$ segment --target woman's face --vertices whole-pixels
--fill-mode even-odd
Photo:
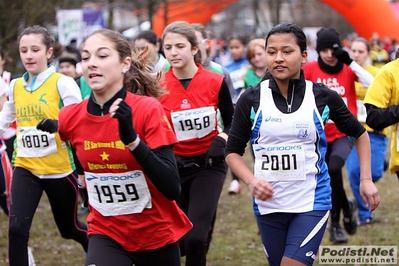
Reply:
[[[361,66],[364,66],[369,56],[369,51],[368,53],[367,47],[365,43],[361,41],[353,41],[351,45],[350,55],[353,60]]]
[[[338,63],[338,59],[334,56],[333,55],[333,48],[325,48],[320,50],[319,55],[323,62],[328,65],[334,67]]]
[[[74,78],[76,78],[77,74],[76,73],[76,66],[72,64],[69,62],[63,62],[59,64],[60,73],[61,73],[65,75]]]
[[[238,60],[244,57],[245,56],[246,48],[246,47],[240,40],[236,39],[231,39],[228,44],[230,53],[232,57],[234,60]]]
[[[47,69],[48,61],[51,57],[53,52],[53,48],[49,48],[48,51],[46,46],[43,42],[42,36],[39,34],[30,34],[28,35],[24,35],[20,38],[19,49],[20,57],[23,64],[25,68],[29,73],[33,75],[37,75]]]
[[[107,91],[113,91],[115,92],[121,89],[123,85],[124,71],[126,72],[130,67],[130,61],[128,57],[121,62],[118,51],[115,48],[114,44],[106,37],[100,34],[94,34],[86,40],[82,49],[82,70],[86,81],[93,92],[99,93]]]
[[[300,72],[302,64],[306,63],[307,51],[301,52],[299,45],[297,43],[295,36],[291,33],[278,33],[270,36],[267,42],[266,51],[266,57],[267,67],[270,72],[273,76],[277,82],[286,82],[291,79],[300,77]]]
[[[198,52],[198,47],[192,47],[191,43],[188,40],[185,36],[178,33],[174,33],[170,32],[165,35],[164,38],[163,43],[165,56],[168,61],[173,68],[177,69],[181,69],[185,67],[190,63],[194,62],[194,55]]]
[[[266,52],[264,48],[258,45],[254,47],[254,55],[250,61],[251,65],[256,69],[262,69],[266,68]]]

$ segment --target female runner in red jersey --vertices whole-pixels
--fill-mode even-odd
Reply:
[[[181,266],[178,240],[192,228],[192,224],[174,201],[180,193],[180,183],[172,147],[176,142],[176,138],[162,107],[157,99],[163,92],[158,85],[158,80],[152,76],[146,65],[149,50],[136,57],[132,55],[131,47],[125,38],[119,33],[106,29],[101,29],[90,35],[82,45],[82,65],[84,78],[92,90],[91,97],[81,103],[62,109],[59,118],[59,132],[62,139],[70,141],[85,172],[85,184],[88,190],[90,213],[87,220],[88,224],[89,244],[86,265],[106,266],[110,265],[127,266]]]
[[[174,150],[177,160],[182,190],[177,200],[178,205],[187,215],[194,225],[193,229],[180,240],[181,254],[186,256],[186,266],[205,266],[211,226],[225,178],[227,169],[224,160],[224,151],[234,109],[232,103],[229,89],[224,80],[224,76],[206,70],[200,65],[201,60],[198,48],[198,40],[194,28],[186,22],[173,22],[165,28],[162,38],[165,56],[171,65],[170,70],[165,75],[166,88],[168,92],[160,100],[174,129],[179,142],[175,145]],[[216,112],[219,108],[224,127],[223,132],[219,133]]]

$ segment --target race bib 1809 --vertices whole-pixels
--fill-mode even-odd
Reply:
[[[55,138],[55,134],[52,134],[36,129],[36,127],[18,127],[19,133],[17,140],[17,145],[18,149],[17,156],[22,157],[26,157],[30,158],[35,157],[43,157],[57,152],[57,146]]]

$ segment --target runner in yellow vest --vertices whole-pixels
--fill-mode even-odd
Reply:
[[[55,221],[62,237],[75,240],[80,243],[86,252],[88,244],[86,224],[77,220],[76,215],[78,189],[76,176],[72,174],[75,169],[70,143],[61,141],[57,133],[52,134],[36,129],[36,125],[45,118],[57,119],[60,109],[64,106],[82,101],[81,95],[75,81],[71,78],[55,72],[54,66],[48,66],[52,58],[54,38],[42,26],[34,26],[24,29],[19,38],[19,48],[21,60],[27,71],[22,77],[11,81],[9,98],[0,114],[0,136],[16,119],[17,123],[17,135],[13,161],[14,170],[11,187],[11,197],[9,227],[9,265],[28,265],[28,246],[29,233],[33,217],[43,192],[47,194],[52,210]]]

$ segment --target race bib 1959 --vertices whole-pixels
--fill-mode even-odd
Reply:
[[[270,182],[273,181],[295,181],[306,180],[305,165],[305,153],[301,144],[286,145],[270,145],[254,144],[253,146],[255,157],[254,173],[257,178]]]
[[[125,214],[141,213],[146,208],[151,208],[152,206],[150,193],[144,175],[142,171],[137,170],[123,173],[99,173],[85,172],[86,184],[88,192],[90,205],[104,216],[127,215]]]
[[[171,112],[171,116],[173,125],[178,141],[186,140],[194,138],[201,138],[206,136],[216,129],[216,112],[213,106],[199,108],[183,110],[179,111]]]
[[[17,140],[17,145],[18,149],[17,156],[20,157],[26,157],[30,158],[35,157],[43,157],[57,152],[57,146],[55,138],[55,134],[52,134],[36,129],[36,127],[18,127],[19,133]]]

